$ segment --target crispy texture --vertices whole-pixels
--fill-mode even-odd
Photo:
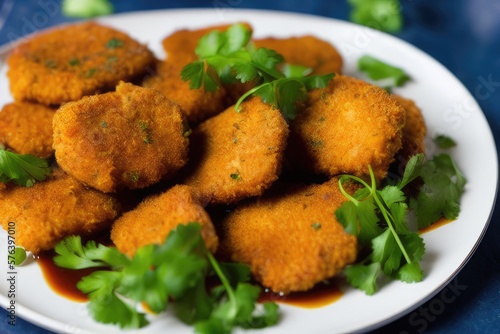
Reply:
[[[168,98],[180,104],[185,114],[187,119],[190,124],[196,124],[224,110],[226,106],[226,92],[224,88],[220,88],[213,92],[206,92],[203,87],[199,89],[190,89],[190,83],[183,80],[180,75],[182,68],[171,61],[164,61],[159,64],[155,75],[149,77],[144,81],[143,86],[158,90]]]
[[[163,48],[167,55],[167,60],[172,63],[178,64],[181,67],[193,61],[199,59],[195,52],[199,39],[213,30],[216,30],[221,32],[226,30],[234,24],[225,24],[223,25],[215,25],[197,29],[184,29],[178,30],[163,39],[162,42]],[[252,29],[252,27],[247,23],[242,22],[247,28]]]
[[[42,158],[48,158],[52,156],[54,152],[52,145],[52,122],[55,110],[46,106],[37,104],[21,102],[13,102],[4,106],[0,114],[0,144],[1,144],[19,154],[30,154]]]
[[[276,38],[272,37],[254,40],[255,46],[259,48],[263,47],[274,50],[283,56],[286,62],[290,64],[306,66],[312,69],[312,75],[318,75],[336,73],[341,73],[343,64],[343,60],[340,54],[334,46],[328,42],[311,35],[306,35],[287,38]]]
[[[209,216],[204,209],[199,196],[192,188],[182,185],[176,185],[162,194],[147,198],[133,210],[126,213],[114,222],[111,232],[111,238],[113,242],[121,252],[133,256],[139,247],[151,244],[161,244],[172,230],[180,224],[186,224],[192,222],[198,222],[202,228],[201,233],[207,247],[212,252],[216,251],[218,244],[218,238],[211,220]]]
[[[421,153],[425,153],[425,138],[427,131],[426,124],[421,111],[414,101],[395,94],[394,96],[406,112],[406,123],[403,129],[402,140],[402,148],[398,154],[403,161],[405,161],[415,154]]]
[[[86,187],[75,179],[57,168],[45,182],[37,182],[32,188],[20,187],[10,184],[0,191],[0,221],[3,228],[7,231],[9,222],[15,222],[15,236],[16,244],[35,254],[51,249],[61,240],[70,235],[80,235],[87,236],[109,227],[111,223],[120,213],[120,205],[116,199],[111,196]]]
[[[228,254],[233,261],[249,264],[253,276],[264,286],[276,292],[288,293],[308,290],[320,281],[333,277],[347,265],[355,261],[357,254],[357,238],[346,233],[335,217],[335,211],[346,199],[339,191],[336,177],[323,184],[319,185],[298,186],[294,189],[271,196],[266,196],[240,206],[230,213],[221,223],[221,251]]]
[[[289,148],[287,155],[293,167],[319,174],[324,174],[331,177],[343,173],[347,173],[359,176],[367,176],[369,164],[378,180],[384,178],[390,165],[394,160],[394,155],[401,148],[402,132],[405,122],[405,111],[393,97],[381,88],[351,77],[338,75],[333,78],[325,89],[316,89],[310,93],[310,106],[298,113],[297,118],[292,122]]]
[[[155,59],[152,53],[146,46],[139,43],[124,33],[108,27],[92,22],[84,22],[56,28],[34,36],[26,42],[19,45],[13,52],[8,61],[9,67],[8,75],[11,92],[16,100],[36,101],[48,105],[58,105],[65,102],[77,100],[84,96],[112,90],[120,80],[131,81],[145,74],[148,68],[153,68]]]
[[[163,179],[172,177],[187,161],[188,139],[184,136],[185,128],[185,121],[179,105],[167,99],[160,93],[154,90],[135,86],[129,83],[120,83],[114,92],[85,97],[78,101],[65,104],[57,111],[53,121],[55,155],[58,163],[66,172],[92,187],[105,192],[113,192],[123,188],[136,189],[147,187]]]
[[[247,197],[261,195],[278,177],[281,171],[282,161],[288,137],[288,127],[279,110],[275,109],[271,106],[262,102],[258,96],[242,102],[240,113],[232,107],[200,124],[193,132],[191,136],[190,167],[184,179],[184,183],[198,189],[202,195],[207,197],[210,203],[233,203]]]

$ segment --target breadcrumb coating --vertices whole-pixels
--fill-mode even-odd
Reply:
[[[88,185],[104,192],[114,192],[124,188],[135,189],[145,188],[162,180],[173,177],[187,162],[188,140],[185,135],[185,121],[181,108],[178,104],[167,99],[160,93],[154,90],[133,85],[129,83],[120,83],[114,92],[85,97],[78,101],[68,103],[61,106],[54,116],[53,124],[55,157],[58,163],[66,172]]]
[[[15,229],[15,235],[16,244],[35,254],[51,249],[60,241],[66,237],[72,235],[88,236],[111,226],[112,221],[119,215],[121,210],[119,203],[114,197],[89,188],[56,167],[46,181],[36,183],[31,187],[21,187],[10,184],[0,190],[0,223],[6,231],[9,226],[9,222],[13,222]]]
[[[65,102],[77,100],[84,96],[112,90],[120,80],[127,81],[132,81],[144,75],[150,68],[154,68],[155,57],[149,49],[121,31],[91,21],[82,23],[77,23],[54,28],[38,34],[16,47],[8,60],[9,69],[7,74],[10,81],[10,89],[14,99],[24,101],[32,101],[48,105],[59,105]]]
[[[204,209],[201,199],[194,189],[183,185],[176,185],[160,195],[152,196],[146,199],[134,209],[127,212],[114,222],[111,232],[111,239],[120,252],[133,256],[138,248],[150,244],[161,244],[170,232],[177,226],[181,224],[187,224],[191,222],[197,222],[202,226],[201,234],[205,241],[207,248],[212,252],[216,251],[218,244],[218,238],[211,220],[209,216]]]
[[[53,141],[52,136],[52,121],[55,113],[55,109],[43,105],[24,102],[13,102],[4,106],[0,113],[0,144],[13,151],[20,154],[29,154],[34,155],[40,158],[50,158],[54,153],[52,146]]]
[[[338,179],[334,178],[324,184],[302,185],[273,195],[260,197],[255,201],[238,206],[221,222],[221,251],[229,256],[234,261],[248,264],[255,279],[263,285],[275,292],[286,293],[308,290],[321,281],[332,277],[339,272],[347,265],[355,261],[357,254],[357,240],[354,236],[347,234],[342,226],[335,218],[335,211],[346,199],[338,187]]]
[[[377,179],[382,179],[386,176],[389,166],[394,160],[394,155],[400,150],[402,143],[402,133],[405,123],[405,111],[394,97],[381,88],[355,78],[342,75],[336,75],[325,89],[317,89],[309,93],[309,106],[300,112],[291,124],[291,131],[287,154],[293,168],[305,170],[309,172],[331,176],[347,173],[362,177],[368,175],[368,165],[372,168]]]
[[[260,195],[276,181],[281,171],[282,161],[288,138],[288,126],[280,111],[265,103],[258,97],[254,97],[243,102],[239,113],[232,107],[200,124],[191,135],[190,165],[182,182],[195,188],[213,204],[233,203],[245,198]]]

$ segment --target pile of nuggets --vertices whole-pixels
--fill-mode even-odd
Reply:
[[[161,41],[167,57],[158,60],[147,47],[124,33],[95,22],[83,22],[56,28],[39,34],[17,46],[8,60],[8,77],[14,102],[5,105],[0,113],[0,143],[11,151],[51,159],[54,172],[45,180],[27,189],[10,183],[0,185],[0,221],[5,230],[10,222],[16,222],[16,243],[35,254],[51,249],[66,236],[77,234],[90,238],[98,232],[109,231],[112,242],[122,252],[131,256],[143,245],[162,242],[176,225],[199,222],[208,249],[221,259],[248,264],[256,281],[273,291],[285,294],[309,289],[319,282],[334,276],[356,259],[359,250],[356,238],[346,233],[335,217],[335,211],[346,199],[339,190],[338,177],[345,173],[366,178],[370,164],[378,180],[384,179],[395,165],[424,150],[425,122],[414,101],[393,95],[370,83],[342,74],[343,59],[331,43],[310,35],[281,38],[262,38],[251,41],[257,46],[273,49],[284,56],[286,62],[310,67],[313,74],[336,73],[327,87],[309,92],[309,98],[294,120],[286,120],[278,110],[254,97],[244,100],[238,113],[233,107],[236,100],[252,83],[224,85],[213,93],[191,88],[180,76],[183,66],[197,59],[195,49],[198,39],[212,29],[223,31],[228,25],[176,31]],[[346,184],[346,190],[352,193],[358,188],[355,184]]]

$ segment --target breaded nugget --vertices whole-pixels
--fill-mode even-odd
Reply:
[[[336,75],[325,89],[316,89],[309,93],[310,105],[299,113],[291,125],[290,141],[287,152],[292,168],[296,168],[319,174],[330,176],[346,173],[358,176],[367,176],[369,164],[376,177],[381,180],[386,176],[389,165],[394,161],[394,155],[401,148],[402,132],[405,122],[405,111],[395,99],[383,89],[376,86],[348,76]]]
[[[218,245],[218,238],[211,220],[209,216],[204,209],[200,198],[194,189],[183,185],[176,185],[171,188],[162,194],[147,198],[132,211],[127,212],[114,222],[111,232],[111,239],[121,252],[133,256],[139,247],[151,244],[159,244],[163,243],[168,234],[177,226],[181,224],[187,224],[191,222],[197,222],[202,226],[201,233],[207,247],[211,252],[215,252]]]
[[[9,183],[4,190],[0,190],[0,222],[3,228],[7,230],[10,222],[15,223],[15,236],[16,244],[35,254],[51,249],[61,240],[70,235],[90,235],[110,226],[112,221],[120,214],[120,205],[116,199],[111,196],[86,187],[78,181],[61,170],[57,167],[46,181],[38,182],[32,187],[19,187]]]
[[[131,81],[145,74],[149,67],[153,68],[155,59],[152,53],[146,46],[139,43],[121,31],[92,22],[85,22],[60,27],[38,34],[16,47],[8,61],[9,66],[8,75],[11,91],[15,99],[33,101],[48,105],[58,105],[65,102],[77,100],[84,96],[112,90],[120,80]]]
[[[421,111],[414,101],[398,95],[393,95],[396,99],[406,111],[406,123],[403,129],[402,140],[402,147],[398,154],[401,155],[401,159],[406,160],[412,156],[419,153],[425,153],[425,138],[427,131],[426,124]]]
[[[248,264],[255,279],[275,292],[287,293],[308,290],[320,281],[331,278],[346,266],[356,260],[357,252],[357,239],[344,231],[342,225],[335,219],[335,211],[346,199],[339,189],[337,177],[320,185],[298,186],[294,189],[270,196],[265,195],[255,201],[239,206],[225,217],[221,224],[221,252],[234,261]],[[350,187],[346,185],[347,190],[352,191]]]
[[[4,106],[0,114],[0,143],[15,152],[21,154],[30,154],[42,158],[48,158],[52,156],[54,152],[52,145],[52,122],[55,110],[44,105],[21,102],[13,102]]]
[[[340,54],[334,46],[330,43],[317,37],[309,35],[286,38],[276,38],[272,37],[254,40],[255,46],[259,48],[263,47],[269,49],[275,50],[285,58],[285,62],[289,64],[300,65],[312,68],[312,75],[318,75],[334,73],[341,73],[343,64],[343,60]]]
[[[183,182],[199,190],[202,195],[207,197],[210,203],[232,203],[247,197],[261,195],[278,177],[281,171],[282,161],[288,137],[288,126],[280,111],[265,103],[258,97],[254,97],[242,102],[240,113],[232,107],[200,124],[191,135],[190,165]]]
[[[63,104],[56,113],[53,122],[55,155],[58,163],[66,172],[88,185],[104,192],[113,192],[123,188],[136,189],[147,187],[165,178],[171,177],[187,162],[188,140],[185,136],[185,120],[180,106],[164,97],[161,93],[151,89],[135,86],[129,83],[120,83],[114,92],[85,97],[78,101]]]
[[[197,29],[184,29],[178,30],[163,39],[162,44],[167,56],[167,60],[171,63],[177,64],[181,67],[189,63],[198,59],[198,57],[195,52],[199,39],[214,30],[222,32],[228,29],[228,28],[234,24],[226,24],[222,25],[215,25]],[[243,23],[248,29],[252,29],[248,23]]]
[[[182,68],[176,64],[170,61],[164,61],[158,65],[157,73],[144,81],[143,86],[158,90],[168,98],[180,104],[184,112],[189,123],[196,124],[222,111],[226,108],[226,94],[225,89],[221,87],[214,92],[206,92],[202,86],[200,89],[190,89],[190,83],[183,80],[180,75]]]

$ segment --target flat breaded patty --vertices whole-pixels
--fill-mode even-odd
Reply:
[[[254,43],[257,48],[265,48],[274,50],[283,56],[287,64],[300,65],[308,67],[312,69],[311,75],[319,75],[342,72],[343,60],[337,49],[330,43],[315,36],[308,35],[285,38],[278,38],[272,37],[259,39],[255,39]]]
[[[223,219],[220,225],[221,252],[233,261],[248,264],[255,279],[263,285],[275,292],[286,293],[309,290],[317,283],[330,278],[342,270],[345,266],[354,262],[357,255],[357,239],[344,231],[342,225],[335,219],[335,211],[346,199],[339,189],[337,177],[321,185],[303,185],[287,191],[269,196],[264,196],[256,200],[237,207]]]
[[[402,138],[402,147],[398,154],[404,162],[412,156],[419,153],[425,153],[426,150],[425,145],[425,138],[427,131],[426,124],[420,109],[413,100],[397,95],[393,95],[400,104],[406,110],[406,123],[403,129]]]
[[[196,124],[222,111],[226,108],[226,93],[224,87],[219,87],[215,92],[206,92],[203,87],[196,89],[191,89],[189,82],[182,80],[181,75],[182,68],[171,61],[164,61],[158,65],[156,74],[147,78],[142,85],[146,87],[158,90],[168,98],[180,104],[185,114],[187,119],[190,124]]]
[[[402,143],[402,133],[405,122],[405,111],[395,98],[381,88],[363,81],[343,75],[336,75],[325,89],[316,89],[309,93],[310,105],[299,113],[291,125],[290,141],[287,153],[292,168],[329,176],[346,173],[358,176],[365,176],[369,174],[368,167],[370,165],[377,179],[382,179],[386,176],[389,166],[394,160],[394,155],[400,150]]]
[[[265,103],[258,97],[253,97],[243,102],[239,113],[232,107],[200,124],[191,134],[190,165],[182,182],[195,188],[213,204],[218,203],[233,203],[247,197],[261,195],[278,177],[280,173],[288,136],[288,126],[280,111]]]
[[[43,105],[23,102],[12,102],[4,106],[0,112],[0,144],[13,151],[20,154],[30,154],[42,158],[50,158],[54,153],[52,146],[53,141],[52,136],[52,121],[55,113],[55,109]]]
[[[134,209],[125,213],[118,219],[113,224],[111,232],[111,239],[119,251],[133,257],[138,248],[150,244],[161,244],[172,230],[180,224],[187,224],[191,222],[197,222],[202,226],[201,233],[208,250],[212,252],[216,251],[218,244],[218,238],[211,220],[204,208],[200,198],[194,189],[183,185],[176,185],[165,192],[161,194],[147,198]]]
[[[77,100],[84,96],[108,91],[113,89],[120,80],[131,81],[143,76],[149,68],[153,68],[155,59],[152,53],[146,46],[139,43],[123,32],[94,22],[86,22],[72,24],[54,28],[34,36],[15,48],[8,61],[9,68],[8,75],[12,94],[15,100],[33,101],[48,105],[59,105],[65,102]]]
[[[66,237],[72,235],[88,236],[111,226],[112,221],[119,215],[121,210],[119,202],[113,197],[87,187],[57,167],[46,181],[36,183],[31,187],[21,187],[10,184],[0,191],[0,223],[6,231],[11,221],[15,226],[15,236],[16,244],[35,254],[51,249],[60,241]]]
[[[133,85],[129,83],[120,83],[114,92],[85,97],[78,101],[68,103],[61,106],[54,116],[53,124],[55,157],[58,163],[66,172],[88,185],[104,192],[113,192],[124,188],[135,189],[145,188],[163,179],[170,178],[187,163],[188,141],[185,135],[185,120],[180,106],[164,97],[161,93],[154,90]]]

